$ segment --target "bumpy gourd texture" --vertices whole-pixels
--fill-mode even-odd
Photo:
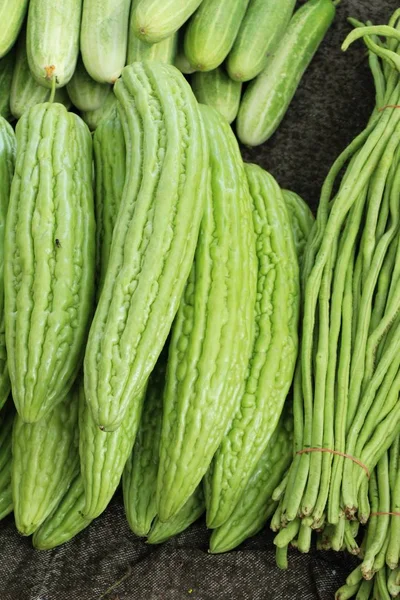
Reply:
[[[115,227],[106,277],[90,332],[85,357],[85,393],[97,425],[107,430],[116,429],[121,423],[128,408],[141,393],[167,338],[192,264],[204,205],[208,160],[207,145],[198,105],[188,83],[177,69],[169,65],[150,61],[131,65],[125,68],[115,87],[126,143],[126,182]]]
[[[12,491],[11,482],[12,448],[12,433],[15,411],[11,400],[3,407],[0,413],[0,520],[13,510]]]
[[[94,294],[95,232],[92,180],[92,144],[88,129],[79,117],[68,112],[61,104],[38,104],[22,116],[17,125],[17,152],[15,174],[12,184],[6,228],[5,255],[5,297],[7,354],[14,402],[21,417],[25,422],[35,422],[42,418],[64,398],[76,376],[82,356]]]
[[[253,204],[253,220],[257,238],[256,244],[258,264],[257,299],[253,318],[255,322],[255,336],[244,393],[240,400],[240,407],[214,458],[210,503],[207,513],[208,527],[218,527],[229,517],[241,495],[277,424],[292,381],[298,347],[298,327],[300,288],[298,260],[291,229],[291,223],[280,188],[272,176],[256,165],[245,165],[246,172]]]
[[[210,146],[210,186],[194,263],[173,328],[168,362],[158,483],[158,513],[161,520],[166,521],[179,511],[198,486],[229,425],[242,392],[253,336],[253,317],[256,287],[255,237],[251,212],[251,202],[242,160],[236,140],[226,120],[213,109],[201,106],[202,116],[205,122]]]
[[[10,381],[8,369],[5,333],[4,302],[4,243],[6,218],[8,209],[11,184],[15,165],[16,141],[14,132],[12,128],[4,118],[0,117],[0,179],[1,183],[0,194],[0,409],[4,404],[9,396],[10,388]]]
[[[31,424],[23,422],[18,415],[14,422],[12,449],[13,456],[12,467],[12,488],[16,526],[22,535],[30,535],[36,530],[57,505],[66,492],[79,470],[78,435],[78,396],[74,388],[67,396],[62,403],[58,404],[50,414],[42,418],[39,422]]]
[[[169,37],[173,34],[185,23],[198,7],[203,0],[137,0],[137,6],[133,0],[131,28],[135,35],[141,39],[149,43],[159,42]]]
[[[283,196],[287,209],[291,223],[292,233],[300,267],[302,264],[306,243],[311,233],[312,228],[314,224],[314,217],[310,209],[303,199],[295,193],[289,190],[282,190]]]

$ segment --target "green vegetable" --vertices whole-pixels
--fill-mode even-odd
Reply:
[[[159,62],[148,61],[127,66],[115,86],[115,90],[127,148],[126,163],[126,182],[115,227],[106,277],[89,335],[85,358],[85,392],[97,425],[107,430],[114,430],[120,425],[126,412],[141,394],[169,333],[193,260],[204,203],[208,170],[207,144],[197,102],[188,84],[176,68]]]
[[[257,299],[253,316],[255,323],[255,334],[245,387],[240,398],[240,406],[227,433],[215,455],[212,471],[211,496],[207,512],[207,526],[213,528],[221,526],[232,513],[278,424],[285,400],[291,386],[298,350],[298,326],[300,291],[298,259],[293,239],[291,222],[281,190],[272,176],[256,165],[246,164],[245,168],[253,204],[253,221],[257,239],[256,243],[258,264]]]
[[[247,81],[256,77],[273,59],[274,53],[286,30],[293,12],[296,0],[251,0],[230,53],[227,60],[227,70],[230,77],[236,81]]]
[[[23,422],[21,418],[17,416],[14,423],[12,446],[13,459],[12,464],[12,490],[15,518],[17,529],[24,535],[29,535],[34,532],[55,508],[70,486],[79,469],[78,438],[78,397],[75,389],[48,414],[36,423],[31,424]]]
[[[12,432],[15,413],[11,400],[0,410],[0,519],[2,519],[10,513],[13,509],[11,482],[12,448]]]
[[[15,51],[13,50],[0,59],[0,116],[8,120],[12,117],[10,106],[10,91],[15,62]]]
[[[247,87],[242,100],[237,119],[237,135],[243,144],[254,146],[261,144],[271,137],[281,122],[294,95],[302,77],[324,37],[335,16],[335,6],[331,0],[308,0],[294,15],[273,57],[259,76]]]
[[[6,220],[8,209],[11,184],[14,172],[16,147],[16,140],[14,132],[12,128],[4,118],[0,116],[0,179],[1,183],[0,194],[0,245],[2,249],[0,253],[0,408],[5,404],[10,392],[10,381],[8,369],[5,333],[4,280],[4,245]]]
[[[205,510],[204,495],[201,483],[192,495],[178,513],[167,521],[162,523],[157,517],[148,535],[147,542],[151,544],[157,544],[162,543],[172,537],[177,535],[189,527],[193,523],[199,519]]]
[[[184,74],[191,74],[197,71],[196,70],[196,69],[192,67],[183,52],[178,52],[175,58],[174,62],[174,66]]]
[[[77,115],[68,112],[63,105],[46,103],[34,106],[21,117],[16,127],[17,149],[15,173],[12,185],[5,235],[5,313],[8,362],[14,401],[21,418],[28,423],[39,421],[63,399],[72,385],[80,365],[94,298],[95,232],[92,181],[92,144],[88,128]]]
[[[33,106],[47,101],[50,97],[52,91],[38,83],[31,73],[28,62],[25,31],[23,30],[18,39],[15,65],[12,76],[12,81],[10,84],[10,106],[12,114],[18,120],[23,113]],[[66,88],[58,88],[55,93],[55,102],[59,102],[68,108],[72,105],[67,93]]]
[[[203,0],[139,0],[133,13],[131,29],[134,34],[140,39],[149,43],[159,42],[172,35],[183,25],[199,6]]]
[[[189,62],[197,71],[210,71],[220,66],[231,50],[247,8],[249,0],[237,0],[233,3],[229,0],[203,0],[199,9],[189,22],[185,35],[184,46],[184,52]]]
[[[6,55],[14,44],[17,38],[23,23],[28,6],[28,0],[0,0],[0,21],[1,25],[0,36],[0,58]]]
[[[75,70],[79,52],[79,36],[82,8],[82,0],[64,0],[60,2],[48,0],[30,0],[28,13],[26,43],[29,66],[33,76],[43,86],[51,88],[54,78],[56,87],[63,87],[69,82]]]
[[[94,111],[102,107],[107,97],[110,93],[111,89],[109,85],[100,83],[92,79],[86,70],[81,57],[79,57],[74,74],[73,75],[67,86],[67,91],[70,98],[75,107],[82,111]]]
[[[154,370],[150,376],[139,429],[133,452],[125,467],[123,478],[123,495],[126,515],[131,529],[137,536],[146,536],[149,532],[153,521],[157,514],[156,499],[157,476],[159,463],[159,451],[161,432],[163,391],[165,383],[166,358],[162,353]]]
[[[97,82],[113,84],[119,77],[126,62],[128,35],[128,25],[131,0],[83,0],[83,9],[80,42],[82,56],[85,67],[90,76]]]
[[[116,108],[116,98],[111,87],[110,87],[104,101],[100,107],[95,110],[89,111],[85,111],[81,112],[81,116],[91,131],[95,131],[103,119],[108,119],[114,112]]]
[[[309,207],[303,199],[294,192],[287,190],[282,190],[283,196],[287,209],[291,223],[293,236],[299,263],[301,266],[305,249],[306,243],[310,235],[314,222],[314,217]]]
[[[139,0],[133,0],[131,10],[130,22],[128,40],[127,63],[128,65],[136,61],[153,60],[157,60],[169,64],[173,64],[177,50],[178,34],[174,33],[160,42],[156,43],[149,43],[138,38],[135,33],[135,9]]]
[[[239,107],[241,92],[241,83],[233,81],[226,73],[221,66],[216,69],[208,72],[197,72],[193,74],[190,80],[194,94],[199,102],[213,107],[231,123],[236,117]]]
[[[169,352],[158,480],[158,514],[161,521],[166,521],[178,513],[200,483],[231,422],[241,397],[253,338],[256,273],[255,238],[251,210],[251,201],[243,164],[237,142],[226,120],[210,107],[200,106],[210,146],[210,185],[194,263],[173,328]]]
[[[84,517],[83,512],[85,504],[85,496],[83,482],[80,472],[78,473],[66,493],[58,504],[51,513],[34,533],[32,541],[34,547],[41,550],[47,550],[58,546],[70,540],[89,525],[92,520]]]

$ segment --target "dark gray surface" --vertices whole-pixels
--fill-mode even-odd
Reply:
[[[54,551],[40,552],[32,550],[30,540],[18,536],[11,516],[0,524],[0,600],[98,600],[112,584],[126,576],[125,580],[104,598],[108,600],[177,600],[184,599],[209,600],[331,600],[351,568],[352,561],[348,556],[314,552],[307,556],[291,553],[289,571],[283,574],[275,567],[272,535],[266,531],[227,555],[213,556],[207,554],[208,534],[202,522],[161,547],[150,547],[131,534],[124,518],[121,500],[117,497],[103,516],[73,541]],[[245,157],[270,170],[282,185],[298,191],[315,209],[321,185],[330,165],[337,155],[366,123],[374,102],[373,88],[362,45],[358,43],[345,54],[341,53],[340,46],[349,28],[345,22],[348,15],[383,23],[398,6],[396,0],[342,0],[336,22],[306,75],[281,128],[271,141],[260,148],[245,151]]]

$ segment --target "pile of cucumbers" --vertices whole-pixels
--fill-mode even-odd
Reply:
[[[264,142],[274,133],[284,116],[303,74],[333,21],[338,0],[309,0],[294,13],[296,0],[158,0],[66,0],[58,2],[46,0],[1,0],[0,5],[0,19],[6,24],[0,35],[0,114],[8,119],[17,119],[31,106],[49,99],[52,85],[56,86],[56,101],[80,113],[91,130],[95,130],[101,119],[109,113],[116,101],[112,87],[125,65],[144,60],[155,60],[174,65],[188,77],[198,101],[216,108],[231,124],[236,119],[236,130],[239,140],[246,145],[255,146]]]

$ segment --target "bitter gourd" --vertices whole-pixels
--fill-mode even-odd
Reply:
[[[219,527],[213,530],[210,540],[210,553],[217,553],[226,552],[236,547],[246,539],[258,533],[264,526],[278,504],[272,500],[272,495],[276,486],[281,482],[282,478],[290,463],[293,453],[292,439],[293,435],[293,417],[289,406],[283,413],[280,421],[249,480],[246,485],[240,498],[229,518]]]
[[[79,470],[78,433],[78,395],[75,387],[52,411],[36,423],[24,423],[20,416],[16,416],[13,430],[12,451],[13,455],[12,468],[12,489],[16,526],[23,535],[29,535],[37,529],[63,497]]]
[[[89,130],[77,115],[70,113],[60,104],[45,103],[34,106],[22,116],[16,127],[17,145],[15,174],[13,179],[5,235],[5,314],[7,355],[14,402],[21,417],[26,422],[34,422],[41,419],[61,401],[72,385],[80,365],[94,298],[95,230],[92,179],[92,144]]]
[[[110,84],[100,83],[94,80],[87,72],[81,57],[79,56],[75,71],[66,88],[69,96],[75,107],[82,111],[93,111],[99,109],[104,103],[111,90]]]
[[[0,117],[0,179],[1,183],[0,194],[0,408],[4,405],[9,395],[11,386],[8,369],[5,333],[4,294],[4,244],[6,220],[8,209],[11,184],[14,172],[16,148],[16,140],[14,132],[9,123],[2,117]]]
[[[158,481],[158,515],[162,521],[167,521],[179,511],[199,485],[233,417],[242,393],[253,337],[257,269],[255,251],[255,236],[252,218],[251,200],[243,164],[237,142],[227,121],[212,108],[201,105],[201,112],[206,127],[210,148],[210,186],[194,263],[173,328],[168,361]]]
[[[67,542],[88,526],[93,521],[82,514],[85,506],[85,497],[83,481],[80,473],[78,473],[71,485],[62,499],[52,512],[34,533],[32,541],[35,548],[42,550],[48,550]]]
[[[289,190],[282,190],[283,196],[288,212],[291,223],[293,236],[300,267],[301,267],[306,243],[310,234],[315,221],[313,214],[306,202],[297,194]]]
[[[82,118],[85,122],[91,131],[95,131],[103,119],[109,118],[113,113],[116,108],[117,101],[115,96],[111,87],[110,87],[105,99],[102,105],[98,109],[90,111],[83,111],[80,113]]]
[[[139,397],[165,342],[175,316],[193,260],[204,203],[208,170],[207,144],[198,105],[189,85],[179,71],[172,66],[158,62],[147,61],[126,66],[115,86],[127,150],[126,165],[126,182],[115,227],[106,277],[89,335],[84,364],[86,398],[90,405],[97,425],[107,430],[114,430],[120,425],[129,406]]]
[[[17,39],[18,35],[23,23],[28,6],[28,0],[0,0],[0,21],[1,25],[0,34],[0,58],[6,55],[14,44]]]
[[[0,411],[0,520],[12,511],[13,507],[11,483],[12,448],[12,433],[15,411],[11,399]]]
[[[0,116],[8,120],[9,120],[12,115],[10,104],[10,91],[15,62],[15,52],[14,49],[0,59]]]
[[[238,112],[240,102],[242,83],[234,81],[228,76],[222,66],[211,71],[205,72],[199,71],[193,74],[190,80],[195,96],[199,102],[213,107],[232,124]]]
[[[30,71],[26,49],[26,37],[24,29],[20,34],[17,45],[15,66],[12,75],[12,80],[10,86],[10,107],[12,115],[18,120],[26,110],[37,104],[42,103],[49,99],[51,94],[51,90],[39,84],[33,76]],[[68,108],[72,105],[67,93],[66,88],[58,88],[55,93],[55,102],[61,103]]]
[[[123,492],[125,511],[130,528],[137,536],[146,536],[150,530],[153,521],[157,514],[156,499],[156,492],[162,417],[162,401],[165,382],[166,358],[163,351],[154,370],[150,376],[137,438],[131,455],[127,462],[123,476]]]
[[[137,37],[149,43],[153,43],[158,42],[173,35],[189,18],[204,0],[139,0],[132,15],[132,30]]]
[[[211,495],[207,513],[207,525],[212,528],[222,525],[233,511],[249,479],[277,426],[293,377],[298,348],[298,328],[300,289],[300,282],[298,260],[289,217],[281,190],[272,176],[258,166],[246,164],[246,172],[253,201],[253,217],[257,240],[258,275],[257,298],[254,316],[256,333],[244,392],[240,400],[240,407],[214,458],[212,472]]]

